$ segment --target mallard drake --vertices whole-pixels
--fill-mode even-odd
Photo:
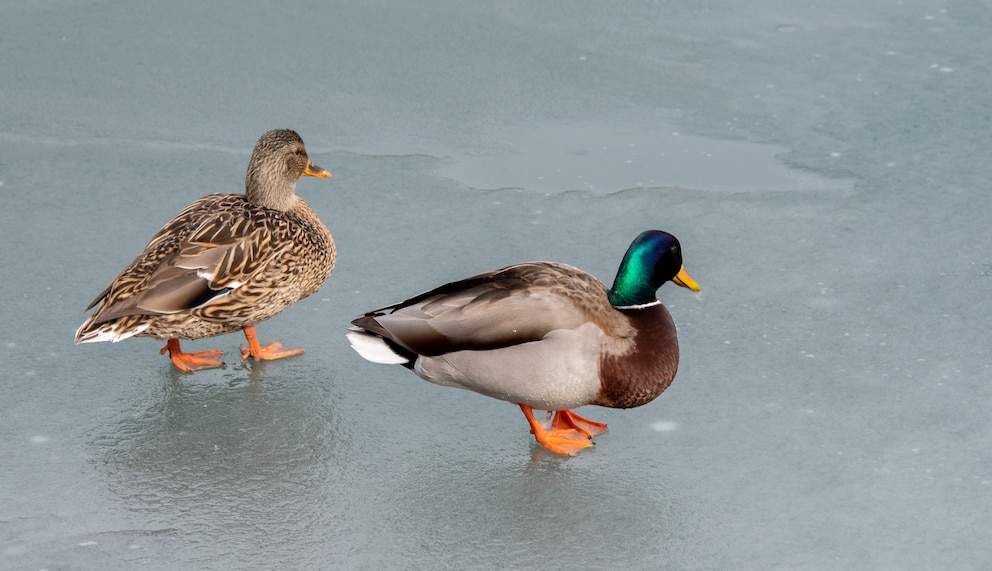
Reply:
[[[308,204],[294,193],[301,176],[330,177],[332,173],[311,163],[301,137],[292,130],[272,130],[260,136],[248,163],[245,194],[214,193],[194,201],[158,231],[141,253],[86,307],[95,311],[76,331],[75,342],[119,341],[134,336],[149,336],[167,341],[161,353],[168,352],[175,367],[186,372],[225,365],[217,358],[223,351],[182,352],[179,339],[198,339],[243,330],[248,346],[241,345],[242,359],[276,359],[303,353],[302,349],[287,349],[278,341],[263,345],[256,339],[255,326],[319,290],[331,273],[336,259],[335,244],[329,231]]]
[[[606,430],[607,425],[578,416],[570,410],[583,404],[626,409],[651,402],[671,384],[678,368],[679,352],[675,325],[667,308],[656,298],[656,292],[667,280],[697,292],[700,286],[684,271],[680,243],[673,235],[655,230],[643,232],[632,242],[622,260],[614,284],[609,290],[595,276],[562,263],[536,262],[518,264],[449,283],[399,303],[373,310],[353,320],[347,335],[353,348],[364,358],[375,363],[404,365],[422,378],[435,384],[462,388],[519,405],[538,443],[557,453],[572,455],[591,444],[592,436]],[[535,418],[533,408],[555,412],[549,429]]]

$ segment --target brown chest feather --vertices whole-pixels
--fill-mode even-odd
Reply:
[[[614,408],[631,408],[643,405],[655,399],[672,383],[678,368],[679,354],[675,325],[667,309],[662,304],[642,309],[622,311],[629,319],[637,333],[631,350],[624,354],[613,355],[605,354],[600,358],[600,369],[601,387],[598,400],[593,404]]]

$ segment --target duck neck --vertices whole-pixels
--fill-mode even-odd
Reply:
[[[656,295],[657,286],[650,282],[651,271],[640,257],[632,256],[628,252],[621,264],[612,287],[608,292],[609,301],[616,308],[634,308],[649,307],[658,303]]]
[[[283,173],[272,172],[262,168],[249,168],[246,180],[246,198],[250,203],[267,208],[285,212],[291,210],[296,203],[297,198],[295,194],[296,183],[287,179]]]

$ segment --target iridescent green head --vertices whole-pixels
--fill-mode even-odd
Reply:
[[[665,282],[670,281],[694,291],[700,291],[699,285],[683,270],[681,247],[679,242],[673,235],[657,230],[649,230],[640,234],[630,245],[621,263],[614,284],[607,294],[612,305],[619,307],[644,305],[657,301],[656,292]]]

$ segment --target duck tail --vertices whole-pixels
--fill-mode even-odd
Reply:
[[[383,364],[399,364],[411,369],[416,359],[415,355],[389,340],[358,326],[354,326],[348,329],[347,337],[353,349],[362,357],[371,362]]]
[[[132,328],[122,328],[114,321],[95,323],[91,317],[79,327],[75,334],[74,340],[76,344],[95,342],[104,342],[109,341],[115,343],[131,337],[140,333],[145,330],[149,325],[147,324]]]

